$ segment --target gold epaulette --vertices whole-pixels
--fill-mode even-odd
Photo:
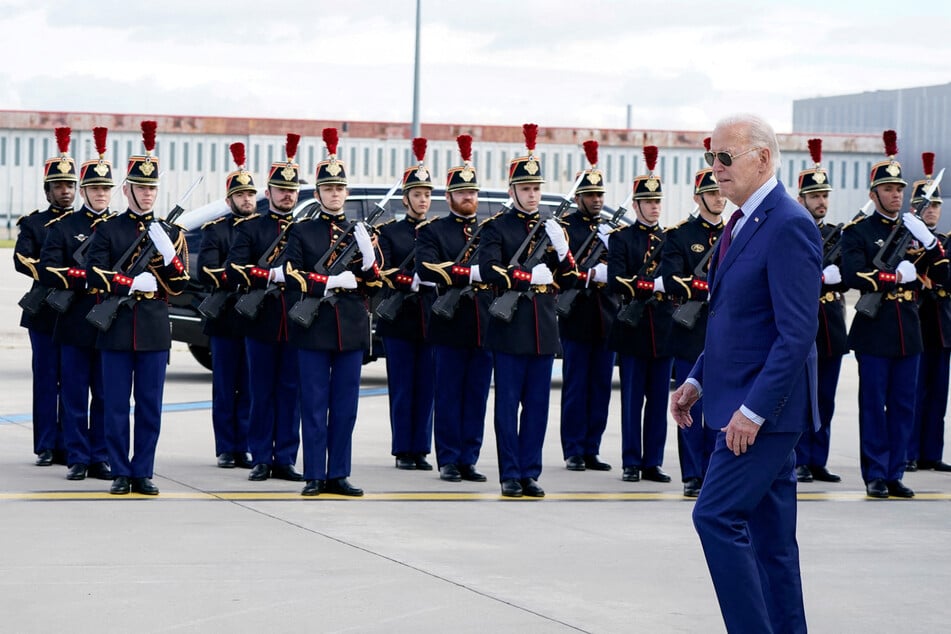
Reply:
[[[43,226],[45,227],[49,227],[65,218],[70,215],[71,212],[67,213],[64,213],[57,216],[52,219]]]
[[[35,210],[23,215],[17,220],[16,225],[17,226],[19,226],[20,222],[21,222],[28,217],[33,215],[39,212],[39,209],[35,209]]]
[[[200,226],[203,232],[205,229],[225,220],[229,216],[222,216],[207,222]]]
[[[421,228],[429,224],[435,220],[437,218],[428,218],[418,223],[416,229],[417,231]]]
[[[265,217],[258,214],[249,214],[251,215],[241,218],[240,218],[235,221],[235,225],[249,221],[258,218]]]
[[[843,226],[843,230],[848,228],[867,219],[870,216],[866,215],[863,215],[863,216],[857,219],[851,221]]]
[[[684,219],[678,223],[668,228],[667,230],[671,230],[676,229],[682,226],[686,223],[696,218],[695,216],[688,216],[690,217]]]
[[[505,210],[502,210],[480,222],[479,224],[482,225],[499,217],[505,213]]]

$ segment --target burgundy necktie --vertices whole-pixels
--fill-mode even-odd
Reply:
[[[732,241],[732,235],[736,225],[739,220],[743,215],[742,209],[737,209],[730,218],[726,226],[720,239],[720,241],[717,260],[718,264],[722,262],[729,247]]]

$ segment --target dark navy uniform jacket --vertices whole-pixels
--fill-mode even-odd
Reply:
[[[15,244],[13,257],[16,270],[34,279],[31,289],[41,284],[38,266],[41,252],[47,233],[49,224],[64,214],[70,213],[73,209],[62,209],[52,206],[43,211],[36,210],[20,218],[17,222],[19,233]],[[44,303],[34,316],[23,311],[19,326],[50,335],[54,333],[57,312]]]
[[[91,240],[95,228],[112,217],[107,209],[99,215],[84,205],[80,210],[60,216],[48,226],[49,232],[40,255],[40,282],[53,289],[73,290],[73,300],[66,312],[58,315],[53,336],[56,343],[89,348],[95,347],[99,331],[84,318],[97,302],[97,290],[86,286],[86,268],[76,261],[74,254],[85,242]]]
[[[851,288],[858,289],[862,294],[881,291],[885,293],[882,305],[874,319],[858,314],[854,316],[848,338],[850,347],[857,353],[889,357],[903,357],[920,353],[923,348],[917,301],[922,285],[918,279],[897,285],[895,272],[877,270],[872,260],[897,222],[876,212],[845,227],[842,236],[842,280]],[[906,258],[915,261],[919,275],[926,272],[933,281],[942,283],[948,281],[948,261],[940,242],[932,250],[910,249]]]
[[[647,303],[637,328],[633,328],[619,320],[615,320],[609,339],[609,345],[616,352],[641,358],[654,359],[670,356],[668,349],[668,339],[672,323],[673,305],[664,294],[637,289],[638,281],[652,283],[658,272],[659,266],[648,272],[642,281],[638,279],[638,274],[652,248],[664,240],[664,231],[657,225],[650,227],[638,221],[632,225],[626,226],[611,233],[608,272],[609,288],[625,302],[635,298],[652,300]]]
[[[382,319],[377,319],[377,333],[382,337],[393,337],[406,340],[420,342],[425,340],[426,323],[429,311],[427,304],[431,304],[431,287],[421,285],[418,293],[409,292],[415,270],[415,258],[410,260],[404,267],[400,268],[409,254],[415,253],[417,231],[427,221],[419,221],[407,215],[403,220],[384,225],[380,230],[378,244],[383,257],[382,274],[385,285],[383,292],[384,299],[400,291],[406,292],[405,299],[395,319],[391,321]]]
[[[568,236],[570,249],[574,255],[577,266],[577,276],[569,277],[561,284],[562,288],[574,287],[580,290],[573,304],[571,312],[566,316],[559,316],[560,335],[565,339],[590,344],[600,344],[606,341],[618,309],[617,302],[613,295],[609,292],[606,283],[592,281],[586,284],[589,272],[598,262],[607,264],[608,258],[606,249],[601,249],[601,254],[597,262],[588,262],[590,254],[602,243],[596,234],[583,253],[581,250],[586,240],[593,234],[597,233],[599,218],[586,216],[579,211],[570,214],[565,218],[564,223]]]
[[[291,321],[289,342],[300,348],[312,350],[342,351],[367,350],[370,346],[370,314],[369,297],[382,287],[379,270],[376,264],[366,271],[362,271],[362,257],[357,252],[344,269],[353,272],[358,282],[358,289],[332,289],[327,299],[320,304],[316,317],[310,327],[306,329]],[[306,295],[320,298],[325,296],[327,277],[316,272],[321,259],[334,241],[350,226],[343,214],[336,215],[321,211],[317,217],[299,222],[293,226],[288,237],[287,247],[281,260],[285,269],[287,303],[290,308]]]
[[[834,285],[822,283],[819,308],[819,321],[816,342],[818,358],[829,358],[843,355],[848,352],[847,329],[845,323],[845,315],[843,294],[849,287],[844,281]],[[837,225],[830,225],[820,222],[818,226],[824,242],[833,233],[838,230]],[[841,266],[841,253],[836,262],[831,263]]]
[[[695,277],[695,270],[722,233],[724,226],[722,220],[713,225],[698,214],[667,230],[663,251],[661,269],[666,292],[673,302],[674,308],[690,301],[708,301],[708,286],[705,276]],[[708,305],[704,303],[693,330],[672,322],[668,349],[674,357],[694,361],[703,350],[708,316]],[[705,268],[709,270],[709,259]]]
[[[147,270],[153,273],[159,286],[156,292],[129,291],[133,279],[125,275],[128,266],[118,262],[127,249],[145,232],[153,217],[151,213],[138,215],[129,210],[96,227],[87,255],[86,264],[86,277],[88,286],[99,290],[97,297],[102,299],[111,294],[135,299],[120,307],[110,330],[98,334],[97,348],[120,351],[150,351],[167,350],[172,346],[167,298],[182,292],[188,284],[187,251],[183,232],[177,227],[166,228],[178,255],[166,266],[160,253],[156,253]]]
[[[236,223],[240,218],[232,214],[229,214],[203,225],[198,261],[199,278],[209,292],[229,289],[226,262],[232,246]],[[224,305],[218,319],[205,319],[203,332],[210,336],[237,338],[243,337],[248,326],[248,322],[233,310],[237,299],[237,294],[233,292]]]
[[[477,252],[482,233],[469,251],[456,266],[455,260],[477,229],[476,216],[464,217],[451,212],[448,216],[437,218],[423,225],[418,231],[416,251],[416,272],[421,280],[437,284],[437,295],[442,294],[449,287],[464,288],[469,285],[470,266],[477,263],[473,251]],[[474,292],[462,295],[453,319],[445,319],[433,314],[429,316],[427,323],[427,341],[432,344],[461,348],[476,348],[484,345],[490,319],[488,309],[494,296],[494,291],[488,284],[475,282],[472,286]]]
[[[538,212],[531,214],[515,208],[490,219],[480,235],[479,264],[482,280],[494,286],[500,296],[506,290],[528,291],[518,299],[517,308],[510,323],[492,317],[488,331],[486,345],[489,349],[515,355],[554,355],[561,351],[555,307],[555,285],[530,285],[531,272],[520,265],[532,251],[527,248],[517,264],[511,264],[512,257],[539,219]],[[549,246],[542,261],[553,273],[555,284],[559,284],[567,277],[577,275],[573,257],[569,254],[562,263],[553,249]],[[544,228],[536,234],[540,237],[545,235]]]
[[[925,272],[927,286],[921,292],[919,304],[919,315],[921,323],[923,343],[926,349],[934,350],[951,348],[951,290],[951,286],[946,282],[942,283],[931,279],[929,272]],[[943,244],[946,254],[949,249],[949,235],[936,234],[939,240]]]

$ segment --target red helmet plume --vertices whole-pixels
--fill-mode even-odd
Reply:
[[[923,152],[922,155],[922,161],[924,172],[925,177],[929,179],[932,177],[934,170],[934,164],[935,154],[932,152]]]
[[[472,155],[472,136],[465,134],[457,136],[457,143],[462,160],[467,163],[471,161]]]
[[[711,146],[712,138],[708,136],[703,139],[703,145],[706,151],[710,151]]]
[[[412,139],[412,147],[414,155],[421,165],[424,161],[427,146],[427,139],[422,137],[418,137]]]
[[[288,133],[286,137],[286,154],[288,162],[292,161],[296,155],[301,136],[294,133]]]
[[[55,130],[55,135],[58,148],[61,154],[65,156],[69,150],[71,134],[71,127],[57,127]]]
[[[596,166],[598,162],[598,153],[599,143],[595,140],[588,140],[583,143],[583,147],[587,160],[592,167]]]
[[[807,143],[810,155],[813,161],[817,166],[821,163],[822,151],[822,139],[815,138],[813,139],[809,139]]]
[[[235,142],[230,145],[230,149],[234,162],[240,169],[245,165],[246,157],[245,147],[243,143],[239,142]]]
[[[141,127],[144,147],[149,154],[155,149],[155,144],[157,125],[157,121],[147,120],[141,122]]]
[[[653,172],[655,168],[658,155],[658,147],[653,145],[643,147],[643,153],[647,167],[649,172]]]
[[[339,140],[337,128],[330,127],[322,129],[322,137],[330,155],[335,156],[336,154]]]
[[[530,154],[535,150],[538,130],[538,125],[533,123],[527,123],[523,125],[523,135],[525,140],[525,144]]]
[[[897,133],[893,130],[887,130],[883,132],[883,139],[885,147],[885,154],[891,158],[898,154],[897,139]]]
[[[101,159],[107,151],[107,142],[106,144],[108,129],[105,127],[94,127],[93,130],[94,142],[98,153]]]

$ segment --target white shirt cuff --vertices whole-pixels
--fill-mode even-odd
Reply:
[[[698,397],[702,397],[703,390],[701,385],[696,379],[692,378],[687,378],[684,382],[694,386],[698,392]]]
[[[760,427],[765,421],[765,418],[756,414],[749,409],[745,405],[741,405],[739,409],[741,413],[751,420]]]

